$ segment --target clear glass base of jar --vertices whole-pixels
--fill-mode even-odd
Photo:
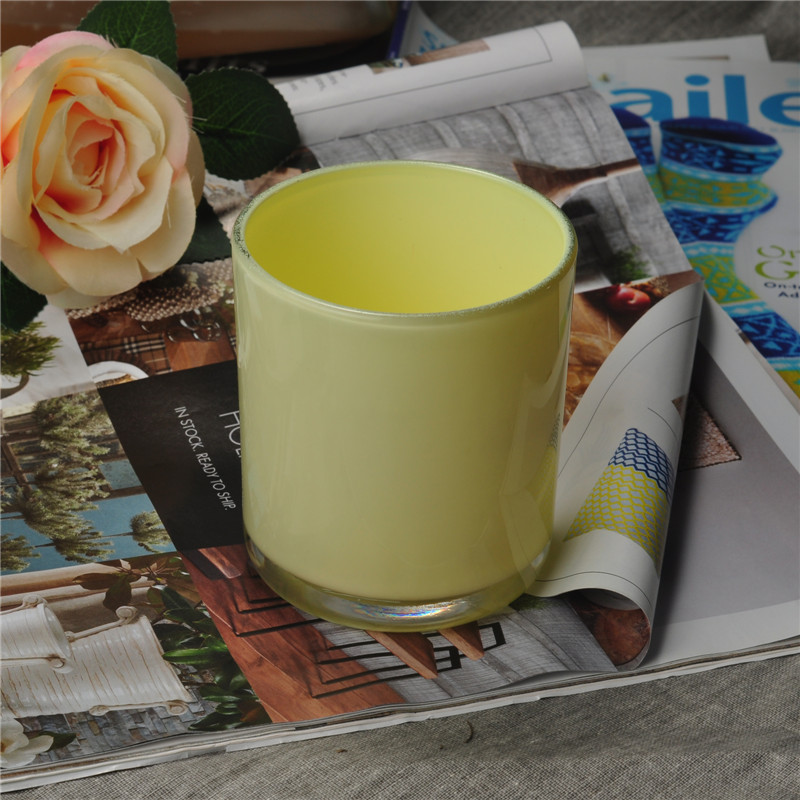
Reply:
[[[483,618],[502,609],[526,591],[534,582],[538,569],[546,558],[549,545],[527,569],[501,582],[471,594],[451,599],[417,603],[397,602],[360,597],[336,592],[308,583],[270,561],[245,533],[245,541],[252,564],[263,580],[279,595],[297,608],[331,622],[360,629],[387,632],[428,632],[454,627]]]

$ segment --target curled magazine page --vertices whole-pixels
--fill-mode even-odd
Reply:
[[[532,591],[535,595],[552,596],[576,590],[601,590],[625,599],[642,609],[652,623],[680,449],[682,430],[702,298],[702,282],[693,272],[669,276],[673,290],[653,305],[623,336],[593,378],[563,433],[555,521],[556,545]],[[578,355],[588,335],[580,331],[583,306],[593,306],[592,299],[576,296],[576,322],[573,326],[572,353]],[[620,605],[611,597],[611,606]]]
[[[797,644],[800,633],[800,508],[798,504],[800,420],[788,397],[768,375],[755,349],[746,341],[724,309],[706,292],[698,340],[690,407],[670,525],[669,545],[662,571],[662,586],[647,664],[661,666],[714,653],[754,652],[770,643]]]

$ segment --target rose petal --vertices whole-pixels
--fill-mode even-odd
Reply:
[[[14,159],[7,167],[2,176],[1,195],[3,212],[0,216],[0,229],[4,238],[17,243],[20,247],[34,248],[38,247],[39,237],[37,226],[31,218],[31,205],[30,192],[24,193],[20,196],[19,188],[21,183],[17,175],[19,167],[18,160]]]
[[[52,80],[47,80],[40,83],[30,101],[27,112],[21,120],[19,144],[19,149],[13,160],[15,167],[17,199],[22,209],[27,209],[26,213],[30,213],[30,209],[33,203],[34,188],[31,182],[35,166],[34,157],[41,127],[41,123],[47,110],[52,88]],[[8,171],[9,164],[3,176],[3,184],[10,180]],[[7,104],[4,108],[4,117],[9,109]],[[18,98],[12,97],[9,102],[10,105]]]
[[[135,114],[115,105],[107,97],[90,95],[76,98],[75,102],[80,103],[89,115],[115,126],[120,132],[126,143],[129,170],[134,175],[152,169],[163,154],[161,124],[157,117],[153,121],[143,114]]]
[[[7,165],[16,155],[19,149],[19,140],[20,126],[17,125],[7,131],[2,141],[2,160],[3,166]]]
[[[182,106],[188,117],[191,117],[191,97],[188,88],[179,75],[161,61],[155,58],[142,55],[149,69],[151,69],[158,80],[164,84],[176,98]]]
[[[158,94],[169,94],[163,85],[159,86],[152,84],[143,89],[120,74],[108,73],[94,67],[86,72],[97,81],[99,94],[115,109],[120,119],[134,117],[149,129],[154,154],[158,157],[163,155],[166,139],[165,122],[152,98]],[[124,65],[115,65],[120,69]]]
[[[143,192],[129,202],[112,217],[93,223],[92,228],[96,235],[113,247],[121,251],[126,250],[151,236],[161,226],[165,207],[169,196],[174,173],[167,161],[163,160],[154,172],[145,179]]]
[[[69,111],[73,101],[69,95],[57,95],[48,105],[42,117],[38,134],[38,141],[35,152],[36,160],[33,176],[35,184],[33,201],[37,203],[51,182],[57,161],[63,153],[66,138],[65,131],[69,118]]]
[[[108,203],[113,210],[112,214],[105,214],[102,203],[96,212],[81,214],[59,204],[55,197],[42,196],[37,205],[43,221],[55,234],[74,246],[89,249],[110,246],[122,251],[153,232],[167,196],[172,169],[164,159],[148,174],[141,175],[149,165],[153,149],[152,140],[146,127],[134,116],[113,108],[114,124],[123,130],[122,137],[125,141],[125,160],[124,175],[113,185],[105,188],[103,204]],[[103,105],[84,98],[93,110]],[[116,148],[121,151],[123,146],[117,143]],[[120,152],[114,157],[122,157]]]
[[[59,308],[66,309],[73,309],[88,308],[100,304],[113,295],[89,295],[78,292],[68,286],[60,292],[46,295],[49,303]]]
[[[162,156],[160,121],[152,122],[143,115],[132,113],[116,106],[104,98],[88,96],[79,98],[80,102],[90,114],[115,126],[119,131],[125,142],[126,158],[126,165],[132,177],[152,169]]]
[[[96,214],[103,201],[103,194],[101,188],[105,172],[106,159],[103,154],[108,149],[107,144],[109,139],[113,140],[117,134],[115,130],[94,121],[88,121],[80,127],[81,135],[81,146],[76,148],[74,155],[68,152],[63,154],[58,160],[47,191],[47,196],[70,214],[85,216],[91,213]]]
[[[18,279],[34,290],[42,294],[48,295],[63,291],[66,285],[46,259],[36,249],[23,248],[16,242],[4,236],[0,240],[2,248],[3,262]]]
[[[67,144],[65,155],[68,162],[72,167],[72,173],[76,180],[87,186],[102,184],[105,175],[107,162],[106,155],[109,149],[106,145],[115,137],[116,129],[106,121],[102,121],[92,118],[84,118],[79,122],[75,120],[71,120],[74,130],[72,134],[68,133],[66,138]]]
[[[35,87],[34,93],[43,95],[46,104],[59,76],[74,69],[80,64],[91,63],[98,55],[98,48],[81,46],[73,48],[61,54],[57,54],[31,69],[22,70],[17,68],[7,77],[3,77],[1,100],[3,108],[3,113],[0,119],[0,135],[5,136],[5,132],[18,124],[24,117],[29,116],[32,102],[31,87]]]
[[[196,206],[190,177],[185,171],[172,184],[163,219],[164,224],[151,236],[132,247],[132,251],[142,264],[142,274],[145,279],[154,277],[177,263],[188,247],[193,235],[196,221],[195,210]]]
[[[189,127],[185,103],[178,99],[189,96],[185,86],[173,72],[153,59],[145,61],[145,57],[140,57],[142,62],[131,60],[122,60],[119,51],[107,54],[99,63],[113,64],[115,74],[120,76],[151,102],[163,125],[165,133],[164,153],[174,168],[181,168],[185,162],[188,147]],[[167,79],[177,91],[179,85],[184,89],[178,97],[165,84],[161,76]],[[137,102],[137,114],[141,104]]]
[[[186,165],[186,169],[191,179],[195,205],[198,205],[203,195],[205,179],[205,169],[204,158],[199,138],[195,132],[191,130],[190,134]]]
[[[53,213],[45,197],[38,207],[44,224],[57,236],[72,246],[88,249],[112,247],[121,253],[153,234],[160,226],[173,175],[172,169],[164,159],[153,173],[145,178],[143,191],[107,219],[92,219],[90,224],[82,224],[78,217],[75,222],[66,221],[72,216],[64,212]]]
[[[20,119],[9,117],[6,107],[6,102],[12,91],[10,76],[19,60],[28,49],[23,46],[16,46],[0,54],[0,76],[2,76],[2,90],[0,90],[0,103],[3,109],[3,113],[0,117],[0,146],[4,165],[15,156],[19,146],[19,129]]]
[[[16,64],[16,69],[20,70],[34,68],[49,58],[70,48],[88,46],[102,51],[114,48],[106,39],[94,33],[75,31],[66,31],[49,36],[32,46]]]
[[[141,191],[141,185],[123,172],[126,153],[126,143],[112,120],[99,119],[91,115],[81,102],[73,102],[51,123],[39,149],[39,162],[36,173],[38,182],[44,184],[48,200],[39,199],[39,206],[48,212],[67,220],[84,224],[91,219],[103,219],[113,214],[137,191]],[[62,151],[56,150],[62,142],[64,146]]]
[[[121,253],[110,247],[94,250],[88,254],[83,248],[73,247],[55,237],[51,237],[42,243],[41,252],[66,285],[81,294],[95,296],[108,296],[120,293],[136,286],[141,280],[141,272],[138,260],[130,251]]]
[[[19,62],[28,51],[30,47],[23,45],[16,45],[4,51],[0,54],[0,78],[4,84],[10,76],[12,72],[16,69]]]
[[[29,75],[31,85],[35,86],[33,96],[21,90],[12,94],[3,106],[3,118],[9,117],[22,120],[19,150],[14,159],[18,162],[17,178],[18,182],[17,191],[20,204],[24,207],[33,203],[33,189],[31,179],[35,166],[36,150],[43,130],[42,125],[58,75],[63,65],[59,61],[61,56],[55,55],[33,69]],[[77,47],[66,52],[76,58],[97,53],[96,48]],[[15,72],[12,78],[19,73]]]

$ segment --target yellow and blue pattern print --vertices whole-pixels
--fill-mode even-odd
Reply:
[[[635,428],[629,428],[574,519],[565,538],[570,539],[595,530],[610,530],[618,532],[639,544],[652,558],[657,569],[660,567],[676,470],[664,450],[646,434]]]

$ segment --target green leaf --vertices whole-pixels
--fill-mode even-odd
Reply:
[[[101,572],[91,572],[73,578],[72,582],[87,590],[94,591],[106,590],[112,587],[116,583],[119,578],[119,573]]]
[[[249,682],[244,674],[239,670],[236,674],[232,676],[228,685],[229,690],[234,691],[251,690]]]
[[[212,666],[220,660],[220,654],[203,647],[198,648],[181,648],[168,651],[163,654],[163,658],[171,663],[184,664],[199,667],[207,667]]]
[[[197,608],[184,597],[173,589],[167,586],[160,590],[165,614],[171,619],[181,622],[186,622],[207,616],[201,609]]]
[[[131,583],[137,580],[137,576],[122,574],[124,575],[118,575],[113,585],[106,592],[103,602],[103,606],[113,611],[124,605],[130,604],[132,597]]]
[[[214,709],[215,713],[228,717],[233,717],[240,718],[241,714],[238,704],[238,697],[234,702],[230,703],[223,702],[218,704]]]
[[[206,618],[202,611],[193,608],[185,609],[165,608],[164,613],[165,618],[175,622],[181,623],[190,627],[194,630],[197,630],[197,623]]]
[[[207,641],[217,641],[223,644],[223,643],[218,630],[212,619],[208,616],[205,615],[201,618],[197,618],[192,621],[191,625],[198,633],[203,634]]]
[[[202,639],[191,630],[185,626],[172,623],[158,622],[153,628],[164,651],[170,651],[179,648],[195,647],[202,644]]]
[[[232,729],[241,726],[240,720],[212,712],[212,713],[200,720],[189,725],[189,730],[202,731],[216,731]]]
[[[222,639],[218,633],[213,636],[205,636],[203,639],[204,646],[210,651],[218,653],[228,653],[229,651],[227,644]]]
[[[193,125],[201,141],[206,167],[212,174],[229,179],[246,179],[260,176],[277,166],[296,146],[299,140],[297,129],[288,106],[279,91],[266,79],[251,71],[231,68],[226,68],[188,76],[186,82],[193,103]]]
[[[1,271],[0,300],[0,317],[3,327],[19,332],[35,319],[38,314],[45,306],[47,302],[45,297],[31,289],[19,280],[3,263],[0,267]]]
[[[72,733],[59,733],[46,730],[42,730],[39,735],[48,735],[53,738],[53,742],[49,749],[51,751],[64,747],[76,740],[76,734]]]
[[[226,258],[231,256],[231,243],[218,217],[206,199],[202,198],[197,209],[196,224],[192,239],[187,249],[178,264],[202,263]]]
[[[194,610],[195,606],[178,593],[168,587],[161,590],[161,594],[166,607],[172,609],[190,609]]]
[[[237,695],[229,694],[222,691],[216,686],[212,684],[207,684],[199,687],[197,691],[204,699],[219,703],[237,703],[241,700]]]
[[[78,30],[94,33],[102,36],[118,47],[133,49],[142,54],[157,58],[173,70],[177,69],[177,51],[176,28],[168,0],[103,0],[93,7],[79,25]]]
[[[227,691],[236,691],[239,687],[234,682],[238,680],[237,676],[241,674],[241,670],[233,659],[231,658],[219,665],[213,676],[214,685],[220,690]]]
[[[164,605],[160,590],[155,587],[149,587],[145,596],[148,604],[159,614],[163,613],[163,609]]]

